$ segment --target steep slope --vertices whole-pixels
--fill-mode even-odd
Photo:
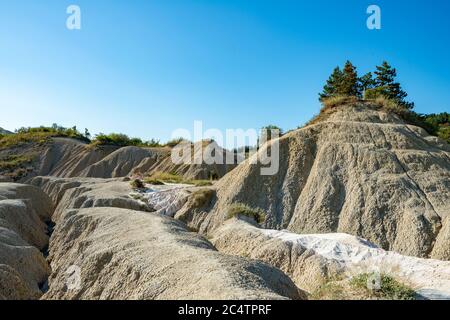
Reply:
[[[73,139],[61,138],[54,138],[52,142],[46,148],[40,159],[40,166],[36,176],[48,176],[73,177],[82,175],[86,170],[88,168],[94,165],[118,149],[117,147],[111,146],[103,146],[95,148],[88,147],[85,143]]]
[[[36,187],[24,185],[5,183],[0,183],[0,299],[36,299],[42,295],[41,287],[45,282],[50,273],[50,269],[41,251],[47,247],[49,239],[45,222],[49,220],[52,210],[52,205],[49,197]]]
[[[263,209],[267,214],[263,227],[274,229],[285,229],[297,233],[327,233],[342,232],[362,237],[385,249],[415,256],[449,260],[450,178],[450,147],[444,142],[427,134],[423,129],[406,124],[394,114],[384,112],[366,103],[337,107],[330,116],[325,120],[287,134],[279,139],[280,149],[280,168],[278,174],[271,176],[260,176],[261,164],[253,165],[246,161],[219,181],[217,195],[218,201],[210,214],[206,216],[201,228],[205,233],[219,227],[226,218],[230,204],[237,202]],[[267,145],[259,152],[266,152]]]

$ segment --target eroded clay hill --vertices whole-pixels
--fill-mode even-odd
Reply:
[[[25,182],[36,176],[75,177],[114,178],[136,175],[150,175],[156,172],[174,173],[186,179],[219,179],[237,165],[194,163],[186,163],[174,164],[171,159],[171,148],[166,147],[154,148],[143,148],[131,146],[126,147],[108,146],[93,146],[77,140],[66,138],[53,138],[43,143],[27,143],[0,149],[0,159],[19,159],[24,158],[31,159],[19,169],[20,175],[16,175],[15,180],[19,182]],[[3,170],[0,166],[0,181],[8,181],[8,170]],[[197,155],[193,152],[192,156],[193,160]],[[224,154],[228,151],[219,148]]]
[[[129,197],[131,189],[129,183],[116,179],[37,177],[30,182],[45,191],[57,205],[51,219],[57,224],[50,240],[49,257],[51,272],[48,281],[48,291],[43,292],[42,299],[305,299],[305,293],[296,287],[292,280],[281,271],[265,263],[219,253],[207,239],[190,231],[186,225],[169,217],[153,212],[140,201]],[[69,286],[67,271],[74,267],[80,269],[79,280]]]
[[[342,232],[362,237],[385,249],[413,256],[450,260],[450,146],[436,137],[428,135],[423,129],[406,124],[396,115],[378,110],[366,103],[339,107],[333,110],[326,119],[299,130],[291,132],[280,138],[280,165],[278,174],[271,176],[260,176],[260,166],[245,162],[224,177],[218,184],[217,201],[214,207],[198,227],[204,232],[210,232],[219,227],[227,218],[228,207],[233,203],[243,203],[253,207],[263,209],[267,214],[264,228],[285,229],[299,234],[312,233],[329,233]]]

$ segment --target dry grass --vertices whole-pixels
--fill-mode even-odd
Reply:
[[[357,97],[351,96],[336,96],[321,100],[323,106],[319,114],[315,116],[302,127],[310,126],[318,123],[326,121],[329,117],[332,114],[336,111],[338,107],[343,105],[356,103],[361,101]]]
[[[355,103],[361,100],[354,96],[348,96],[338,95],[340,96],[336,96],[324,99],[321,101],[323,106],[325,109],[334,108],[341,105]]]

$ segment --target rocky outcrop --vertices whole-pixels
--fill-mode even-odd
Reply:
[[[261,165],[253,165],[247,160],[219,181],[217,195],[218,201],[201,226],[202,232],[211,232],[226,220],[228,207],[237,201],[268,212],[264,227],[274,229],[285,229],[297,233],[325,233],[342,232],[365,238],[385,249],[409,255],[449,260],[448,245],[448,216],[450,212],[450,147],[442,141],[427,134],[423,129],[406,124],[396,116],[376,109],[368,103],[338,107],[326,120],[289,133],[278,140],[280,145],[280,161],[279,172],[272,176],[264,176],[260,174]],[[258,151],[265,153],[270,144]]]
[[[48,246],[48,238],[46,222],[51,219],[52,205],[49,197],[36,187],[10,183],[0,183],[0,299],[35,299],[43,295],[41,289],[50,273],[50,269],[41,251]]]
[[[49,259],[51,263],[52,273],[49,279],[49,290],[42,298],[47,299],[303,299],[307,296],[281,271],[264,263],[221,254],[204,238],[189,231],[188,227],[172,218],[155,213],[144,212],[140,206],[147,204],[128,196],[132,190],[127,182],[123,182],[117,179],[66,179],[47,177],[36,177],[30,183],[42,187],[53,199],[60,200],[53,216],[56,226],[51,238]]]

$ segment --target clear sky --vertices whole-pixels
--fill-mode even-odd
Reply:
[[[192,130],[194,120],[202,120],[206,128],[259,128],[264,125],[275,124],[287,130],[304,123],[319,111],[318,94],[333,68],[349,59],[363,72],[369,71],[386,59],[398,70],[400,81],[416,105],[416,111],[425,113],[450,111],[450,0],[371,0],[326,1],[204,0],[0,0],[0,126],[10,130],[23,126],[49,125],[53,123],[90,129],[91,133],[122,132],[145,139],[156,138],[166,141],[177,127]],[[380,5],[382,12],[382,30],[369,31],[366,26],[366,9],[371,4]],[[81,7],[81,31],[66,29],[66,9],[71,3]]]

